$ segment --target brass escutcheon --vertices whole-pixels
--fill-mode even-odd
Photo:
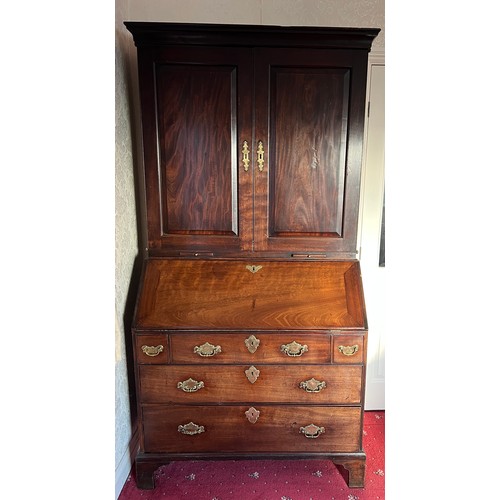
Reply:
[[[299,387],[309,393],[317,393],[321,391],[322,389],[326,388],[326,382],[323,381],[321,382],[317,380],[314,377],[306,381],[300,382]]]
[[[249,161],[250,163],[249,156],[249,152],[248,143],[245,139],[245,141],[243,141],[242,152],[242,161],[245,172],[248,172],[249,168]]]
[[[221,347],[219,346],[215,346],[207,342],[206,343],[200,346],[195,346],[194,349],[194,353],[195,353],[203,357],[207,357],[214,356],[220,353],[221,353]]]
[[[351,356],[357,353],[359,348],[358,345],[349,346],[345,346],[339,345],[338,348],[339,352],[347,356]]]
[[[281,345],[281,346],[280,350],[287,355],[293,357],[297,357],[308,351],[308,346],[306,345],[302,345],[294,341],[290,343],[285,345]]]
[[[255,273],[259,271],[264,266],[260,265],[248,265],[247,264],[246,269],[253,273]]]
[[[257,154],[257,158],[258,168],[261,173],[264,169],[264,152],[263,143],[260,139],[258,142]]]
[[[259,346],[260,342],[259,338],[258,340],[254,335],[250,335],[245,341],[245,344],[247,348],[250,353],[255,353]]]
[[[246,376],[247,378],[252,384],[256,382],[260,374],[260,372],[256,367],[252,366],[246,370],[245,371]]]
[[[204,382],[202,381],[197,381],[191,378],[181,382],[178,382],[177,387],[179,389],[187,393],[190,393],[195,392],[199,390],[204,387]]]
[[[304,427],[300,427],[300,432],[304,434],[306,438],[314,439],[319,437],[321,434],[325,432],[325,428],[323,427],[319,427],[313,424],[309,424],[308,426]]]
[[[181,425],[178,426],[178,432],[185,435],[194,435],[199,434],[205,432],[205,430],[204,426],[200,426],[196,424],[191,421],[187,424]]]
[[[245,413],[246,416],[249,422],[253,424],[256,423],[260,415],[260,411],[256,410],[254,407],[250,407]]]
[[[164,350],[164,349],[163,345],[153,346],[142,345],[141,349],[145,355],[152,357],[157,356]]]

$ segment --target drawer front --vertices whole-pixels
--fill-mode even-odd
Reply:
[[[270,403],[350,404],[360,404],[362,366],[307,365],[298,366],[272,365],[257,365],[179,366],[141,366],[139,370],[142,403],[173,403],[184,404],[253,402]]]
[[[281,334],[243,334],[239,333],[229,334],[216,334],[208,332],[207,333],[177,334],[171,334],[172,359],[173,363],[277,363],[331,363],[331,336],[324,334],[308,334],[292,332]]]
[[[193,453],[206,452],[220,453],[263,452],[353,452],[361,450],[361,407],[261,406],[174,406],[170,407],[152,406],[143,408],[143,421],[145,452]]]
[[[156,334],[152,335],[135,335],[136,358],[138,364],[164,364],[168,362],[168,336],[165,334]]]
[[[333,336],[333,359],[335,363],[350,364],[359,364],[364,362],[365,353],[364,340],[364,336],[360,335],[347,335],[343,336]]]

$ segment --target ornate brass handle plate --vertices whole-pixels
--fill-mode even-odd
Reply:
[[[260,415],[260,411],[256,410],[254,407],[250,407],[245,413],[246,416],[249,422],[253,424],[256,423]]]
[[[359,348],[359,346],[357,345],[349,346],[345,346],[340,345],[338,348],[339,352],[347,356],[351,356],[357,353]]]
[[[321,382],[317,380],[314,377],[310,379],[309,380],[300,382],[299,387],[309,393],[317,393],[326,388],[326,382],[324,381]]]
[[[263,143],[260,139],[258,142],[257,154],[257,158],[258,168],[261,173],[264,169],[264,152]]]
[[[308,346],[306,345],[302,345],[294,341],[290,343],[285,345],[281,345],[281,346],[280,350],[285,354],[292,357],[297,357],[308,351]]]
[[[150,346],[144,345],[140,347],[144,354],[151,357],[158,356],[164,349],[163,345],[154,346]]]
[[[245,344],[247,348],[250,353],[255,353],[258,348],[260,344],[260,340],[258,339],[253,335],[252,335],[245,339]]]
[[[185,435],[196,435],[205,432],[205,428],[192,422],[187,423],[189,424],[179,425],[178,428],[178,432]]]
[[[178,382],[177,387],[179,389],[187,393],[192,393],[197,391],[204,387],[204,382],[202,381],[197,381],[191,378],[181,382]]]
[[[325,432],[325,428],[323,427],[319,427],[313,424],[311,424],[305,427],[300,427],[300,433],[304,434],[306,438],[315,439]]]
[[[214,356],[220,353],[221,353],[221,346],[215,346],[207,342],[203,344],[204,345],[194,347],[194,353],[195,353],[203,357],[209,357]]]
[[[249,161],[250,163],[249,156],[249,152],[248,143],[245,139],[245,141],[243,141],[242,152],[242,159],[243,167],[245,172],[248,172],[249,168]]]

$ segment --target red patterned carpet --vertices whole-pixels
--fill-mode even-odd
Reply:
[[[365,488],[348,488],[344,478],[346,474],[342,467],[337,468],[330,460],[260,460],[238,461],[194,461],[174,462],[160,468],[155,473],[156,488],[152,490],[140,490],[136,488],[134,472],[128,477],[118,500],[158,500],[162,499],[183,500],[358,500],[377,500],[385,498],[385,412],[380,411],[365,412],[364,425],[364,449],[367,456],[365,482]]]

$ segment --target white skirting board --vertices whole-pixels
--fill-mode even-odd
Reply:
[[[128,449],[124,454],[115,470],[115,500],[117,500],[124,485],[129,475],[133,465],[133,458],[136,454],[139,446],[139,436],[137,430],[133,435],[130,442]]]

